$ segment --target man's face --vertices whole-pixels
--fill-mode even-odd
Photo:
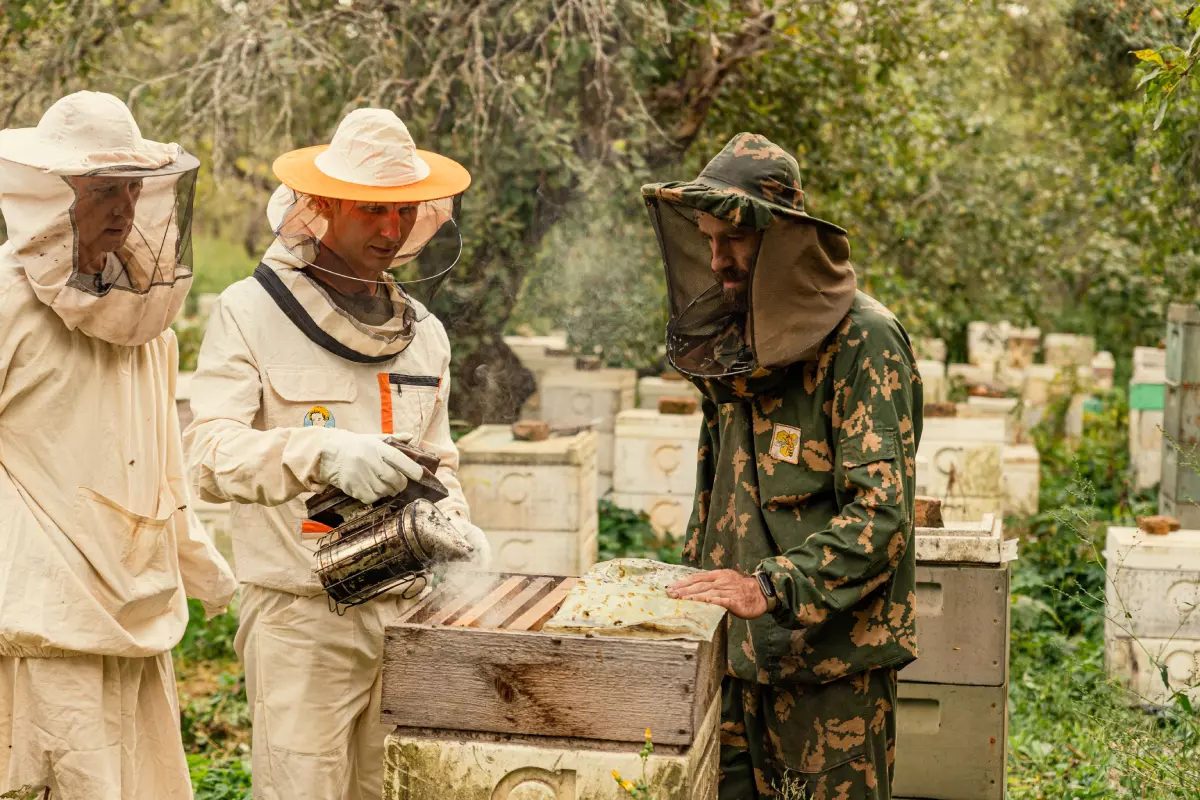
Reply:
[[[132,231],[135,217],[135,209],[142,190],[142,180],[138,178],[126,178],[110,176],[69,177],[76,196],[74,215],[80,250],[92,254],[110,253],[120,249]]]
[[[363,276],[376,275],[392,266],[392,262],[414,227],[418,213],[417,204],[364,202],[344,200],[331,200],[328,213],[329,230],[323,238],[326,244],[352,267],[363,272]]]
[[[705,212],[697,212],[697,222],[699,230],[709,243],[712,255],[711,268],[722,289],[723,297],[726,303],[743,310],[748,307],[747,296],[750,273],[757,256],[763,233],[755,228],[747,226],[736,227],[728,222],[717,218]]]

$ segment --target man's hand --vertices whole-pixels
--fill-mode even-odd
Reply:
[[[667,590],[668,596],[674,599],[685,599],[711,603],[725,608],[738,617],[744,619],[756,619],[767,612],[768,603],[755,577],[743,575],[731,568],[697,573],[674,583]]]

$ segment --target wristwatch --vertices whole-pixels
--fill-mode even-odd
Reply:
[[[755,572],[754,576],[758,582],[760,589],[765,597],[767,602],[767,609],[768,613],[774,612],[778,604],[778,597],[774,587],[768,575],[764,572]]]

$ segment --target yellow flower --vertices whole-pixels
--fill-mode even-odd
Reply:
[[[615,780],[619,783],[621,783],[622,779],[621,775],[619,773],[616,769],[612,769],[611,773]]]
[[[649,727],[648,726],[645,730],[645,738],[647,742],[651,742],[651,731]]]

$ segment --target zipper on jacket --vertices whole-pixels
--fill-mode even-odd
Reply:
[[[408,386],[432,388],[438,388],[440,385],[440,378],[436,376],[410,375],[404,374],[388,373],[388,379],[389,383],[397,387],[397,392],[402,392],[401,386]]]

